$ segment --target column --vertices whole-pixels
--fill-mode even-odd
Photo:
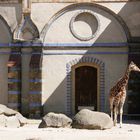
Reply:
[[[8,69],[8,107],[9,107],[18,111],[21,111],[21,53],[19,48],[17,49],[12,49],[11,54],[9,58],[8,65],[7,63]]]
[[[30,88],[29,95],[29,107],[30,117],[33,118],[40,118],[42,111],[41,101],[42,97],[41,98],[42,93],[41,95],[42,87],[42,69],[41,71],[42,65],[42,50],[40,49],[33,49],[31,58],[30,63],[29,79],[30,85],[29,83]]]

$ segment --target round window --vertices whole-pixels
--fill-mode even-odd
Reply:
[[[88,11],[84,11],[77,13],[71,20],[70,25],[70,29],[73,35],[78,39],[83,41],[87,41],[95,37],[96,34],[99,26],[98,27],[98,22],[97,17],[92,13],[94,12]]]

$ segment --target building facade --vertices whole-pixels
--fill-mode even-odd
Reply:
[[[133,61],[140,67],[140,21],[140,2],[136,0],[131,1],[127,0],[31,0],[0,0],[0,76],[0,103],[20,111],[23,115],[31,117],[38,117],[41,115],[51,111],[64,113],[68,115],[73,115],[82,108],[88,108],[93,110],[106,112],[109,113],[109,107],[108,96],[110,88],[114,85],[119,78],[124,75],[129,62]],[[139,108],[140,107],[139,98],[140,100],[139,90],[140,74],[136,73],[132,73],[130,76],[130,80],[128,88],[128,97],[125,106],[125,114],[140,114]]]

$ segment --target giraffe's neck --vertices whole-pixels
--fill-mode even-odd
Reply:
[[[122,84],[126,86],[128,83],[130,71],[129,68],[128,68],[125,73],[124,77],[122,78],[122,82],[125,82]]]
[[[123,89],[125,89],[125,87],[126,87],[128,83],[130,71],[129,68],[129,66],[126,71],[124,76],[120,79],[119,80],[116,85],[112,88],[110,93],[112,94],[110,95],[115,97],[118,93],[121,93],[119,92]]]

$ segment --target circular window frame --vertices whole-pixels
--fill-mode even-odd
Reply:
[[[98,18],[97,15],[95,15],[93,11],[87,10],[83,10],[77,13],[71,18],[70,25],[70,30],[73,36],[78,39],[82,41],[88,41],[94,38],[97,34],[99,30],[99,27],[100,23]],[[87,13],[90,14],[94,17],[97,22],[97,28],[95,32],[91,35],[88,37],[83,37],[77,34],[74,29],[74,23],[78,15],[79,17],[79,15],[83,13]]]

